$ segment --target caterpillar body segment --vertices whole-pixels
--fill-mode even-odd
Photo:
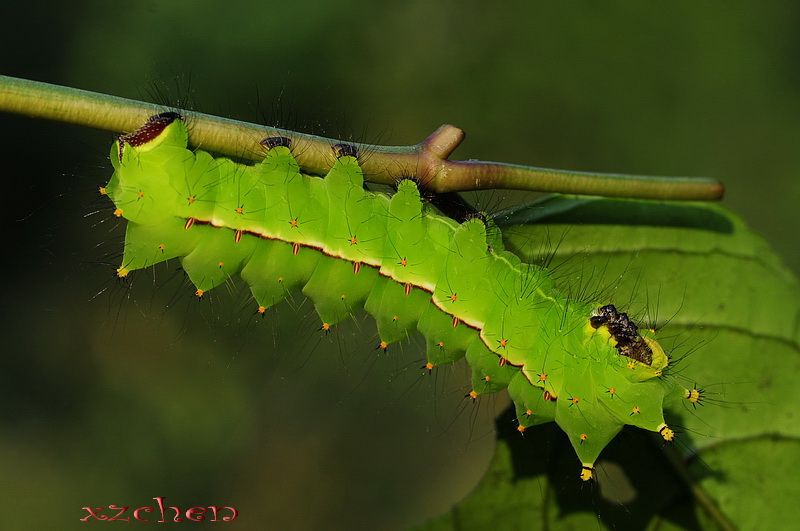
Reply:
[[[633,322],[613,306],[570,300],[560,292],[546,269],[525,263],[504,248],[499,232],[490,220],[474,217],[460,224],[437,213],[422,200],[414,179],[401,179],[393,196],[366,191],[356,152],[340,146],[329,173],[323,178],[303,174],[286,142],[263,141],[265,160],[250,167],[187,148],[187,126],[176,113],[155,116],[141,130],[119,139],[110,152],[115,171],[104,191],[128,222],[124,255],[119,271],[126,274],[177,257],[200,295],[238,275],[249,285],[260,314],[297,290],[312,300],[326,331],[363,308],[376,319],[382,350],[418,331],[426,338],[428,371],[466,356],[472,372],[472,397],[507,389],[516,407],[520,429],[554,420],[567,434],[582,464],[581,479],[590,480],[596,457],[625,424],[673,437],[663,418],[664,404],[684,397],[696,405],[701,391],[684,389],[663,373],[669,359],[653,337],[640,333]]]

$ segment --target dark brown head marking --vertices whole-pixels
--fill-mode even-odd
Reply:
[[[291,139],[287,137],[281,136],[276,136],[272,137],[268,137],[262,140],[260,144],[270,150],[276,147],[281,146],[289,148],[291,143]]]
[[[337,158],[348,156],[357,157],[358,148],[352,144],[340,143],[332,146],[332,148],[336,154]]]
[[[653,359],[653,354],[651,349],[638,332],[638,326],[630,320],[626,313],[619,313],[613,304],[600,307],[597,315],[590,317],[590,325],[596,329],[605,326],[617,343],[616,348],[620,354],[650,366]]]
[[[146,123],[135,131],[126,135],[119,135],[119,158],[122,159],[123,152],[125,144],[135,147],[143,145],[151,141],[160,135],[166,127],[176,120],[183,120],[182,116],[175,112],[165,112],[151,116]]]

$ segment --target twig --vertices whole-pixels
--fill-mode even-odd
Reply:
[[[452,125],[443,125],[425,140],[414,146],[376,146],[356,144],[361,150],[370,154],[361,161],[367,180],[391,185],[399,176],[414,175],[425,188],[435,193],[442,193],[484,189],[512,189],[573,194],[672,200],[713,200],[722,198],[724,186],[714,179],[679,177],[655,177],[566,171],[483,161],[449,161],[448,157],[464,138],[464,131]],[[291,138],[296,158],[305,171],[321,175],[327,172],[333,160],[331,146],[341,141],[156,105],[82,90],[4,76],[0,76],[0,111],[75,124],[121,133],[135,130],[153,113],[175,110],[186,116],[191,126],[190,141],[192,145],[227,156],[259,161],[264,155],[259,141],[265,137],[278,135]]]

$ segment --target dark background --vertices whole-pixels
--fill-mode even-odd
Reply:
[[[418,377],[423,351],[413,342],[388,355],[372,350],[374,326],[363,316],[331,341],[318,339],[312,307],[300,297],[264,322],[253,318],[238,285],[220,290],[199,306],[174,265],[137,276],[130,287],[116,283],[112,275],[122,244],[122,231],[95,190],[110,177],[109,133],[1,115],[4,201],[2,319],[5,338],[0,387],[0,488],[3,528],[68,527],[84,515],[82,505],[147,505],[155,495],[179,505],[233,505],[241,511],[238,528],[400,528],[441,512],[472,488],[490,458],[493,441],[490,399],[477,407],[463,404],[464,369],[445,370],[438,379]],[[800,150],[799,10],[793,1],[749,1],[707,6],[688,1],[656,6],[630,1],[594,2],[272,2],[195,0],[128,4],[91,1],[1,7],[0,73],[161,103],[184,104],[204,112],[379,144],[414,144],[445,122],[460,125],[469,136],[453,158],[477,158],[549,167],[627,173],[712,176],[727,183],[726,204],[762,232],[796,272],[800,267],[800,248],[797,244]],[[506,191],[481,200],[490,205],[525,202],[528,195]]]

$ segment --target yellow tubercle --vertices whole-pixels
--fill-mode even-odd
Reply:
[[[580,479],[584,481],[584,482],[589,481],[593,479],[593,465],[584,463],[580,475]]]
[[[120,278],[124,278],[128,275],[130,271],[122,267],[118,268],[117,268],[116,272],[118,277]]]
[[[687,389],[684,394],[684,398],[688,400],[694,404],[699,403],[702,399],[702,390],[695,388],[693,389]]]

